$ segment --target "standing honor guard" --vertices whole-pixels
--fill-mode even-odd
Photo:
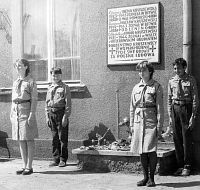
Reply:
[[[194,122],[196,117],[197,109],[199,102],[197,88],[196,81],[194,77],[186,73],[185,71],[187,67],[187,62],[182,58],[178,58],[173,62],[173,66],[175,74],[176,75],[169,80],[168,87],[168,103],[169,125],[170,126],[167,130],[163,135],[164,137],[170,134],[172,127],[173,131],[173,135],[175,147],[178,169],[174,174],[175,175],[187,176],[190,175],[192,160],[192,130],[194,126]]]
[[[52,141],[53,151],[53,155],[54,161],[48,166],[54,166],[65,167],[68,157],[68,137],[69,123],[69,119],[68,119],[71,113],[71,95],[69,87],[64,83],[62,81],[62,72],[60,68],[52,68],[50,72],[51,74],[52,79],[52,83],[49,87],[48,91],[47,92],[45,108],[46,114],[46,119],[48,127],[51,129],[53,139]]]
[[[35,145],[34,139],[38,137],[38,131],[35,112],[36,112],[37,100],[38,96],[36,82],[31,78],[30,73],[30,65],[28,60],[24,59],[18,59],[14,65],[17,72],[18,76],[17,80],[13,83],[12,96],[12,103],[10,117],[12,125],[12,139],[19,142],[20,151],[23,163],[22,169],[16,171],[16,174],[29,175],[33,173],[32,163],[34,155]]]
[[[162,131],[164,117],[163,98],[163,90],[161,85],[157,81],[153,80],[153,76],[154,70],[152,64],[147,61],[143,61],[136,66],[136,68],[139,72],[139,77],[140,75],[141,80],[133,89],[131,97],[130,112],[130,124],[132,133],[131,148],[131,152],[140,154],[140,158],[141,164],[143,169],[144,179],[138,182],[137,186],[145,186],[151,187],[155,186],[154,177],[155,172],[157,163],[157,144],[158,138],[161,134],[161,129]]]

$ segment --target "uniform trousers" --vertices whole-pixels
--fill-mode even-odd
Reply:
[[[57,163],[59,163],[59,161],[63,161],[66,162],[68,158],[68,135],[69,125],[69,121],[68,121],[66,126],[62,126],[62,119],[64,115],[64,110],[58,110],[60,111],[53,112],[49,112],[48,115],[49,120],[49,124],[48,124],[51,129],[52,135],[53,141],[52,139],[52,144],[53,150],[52,150],[54,161]]]
[[[190,169],[192,162],[192,147],[193,149],[192,142],[192,132],[190,128],[189,127],[189,121],[192,114],[192,104],[186,104],[182,105],[174,104],[172,105],[172,109],[174,116],[174,124],[172,125],[173,127],[173,135],[175,147],[176,156],[178,167],[181,168],[186,167],[184,168]]]

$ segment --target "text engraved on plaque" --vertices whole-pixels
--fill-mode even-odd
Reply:
[[[108,9],[108,50],[107,54],[108,56],[108,65],[117,65],[131,64],[135,64],[143,60],[148,60],[149,62],[153,62],[160,63],[159,56],[159,51],[160,41],[159,34],[160,36],[159,23],[159,3],[155,3],[157,4],[152,4],[136,6],[118,8]]]

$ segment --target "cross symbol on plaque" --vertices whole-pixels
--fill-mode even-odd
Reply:
[[[113,52],[117,51],[112,49],[114,48],[111,49],[111,50],[108,51],[112,53],[110,54],[113,54]]]
[[[156,48],[155,49],[153,44],[152,47],[149,47],[149,50],[152,50],[152,54],[154,52],[154,48],[155,50]]]

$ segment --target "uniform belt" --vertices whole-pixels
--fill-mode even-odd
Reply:
[[[135,107],[140,108],[156,108],[156,105],[147,104],[143,103],[139,104]]]
[[[187,100],[173,100],[173,104],[178,105],[183,105],[192,104],[192,102]]]
[[[55,112],[60,111],[65,109],[65,107],[49,107],[47,108],[48,112]]]
[[[17,104],[28,103],[26,102],[31,102],[31,100],[13,100],[13,103]]]

